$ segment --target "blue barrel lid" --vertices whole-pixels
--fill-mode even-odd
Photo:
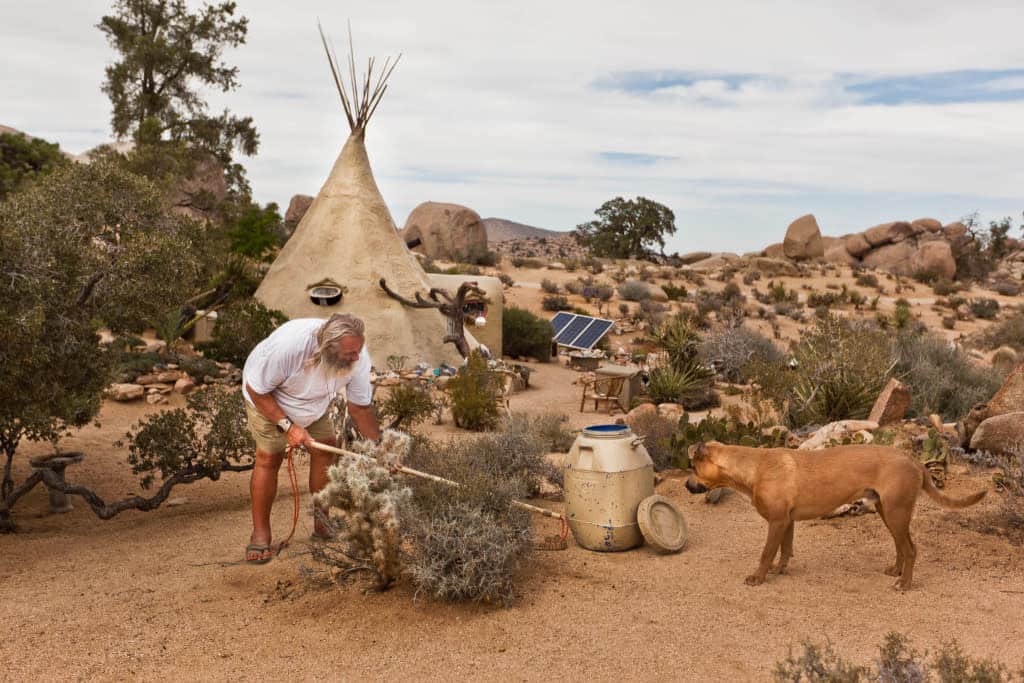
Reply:
[[[613,424],[589,425],[582,430],[584,435],[595,437],[623,437],[629,435],[630,431],[628,425]]]

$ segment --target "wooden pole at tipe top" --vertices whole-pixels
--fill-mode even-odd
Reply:
[[[394,468],[400,472],[455,487],[461,486],[458,482],[401,465]],[[321,443],[314,440],[312,444],[317,449],[341,455],[376,461],[373,457]],[[549,517],[564,520],[566,519],[564,515],[553,511],[516,500],[512,500],[511,504],[522,509]]]

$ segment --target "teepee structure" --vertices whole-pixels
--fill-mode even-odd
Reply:
[[[267,273],[254,296],[266,306],[283,311],[289,318],[327,317],[342,312],[355,314],[366,322],[366,344],[375,365],[382,368],[389,355],[405,356],[411,363],[425,362],[435,365],[445,362],[456,366],[462,359],[454,347],[444,342],[447,333],[445,319],[436,310],[408,308],[389,296],[378,286],[381,279],[400,292],[429,291],[431,284],[419,263],[403,242],[373,177],[365,146],[365,129],[387,89],[387,82],[399,59],[386,59],[383,67],[375,76],[375,62],[371,57],[365,75],[357,81],[354,50],[350,48],[347,88],[337,59],[321,29],[322,42],[351,132],[322,188]]]

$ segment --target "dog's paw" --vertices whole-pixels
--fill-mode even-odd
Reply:
[[[900,568],[894,565],[894,566],[887,567],[884,571],[884,574],[897,577],[901,575],[901,571]]]
[[[787,565],[773,565],[770,571],[771,573],[781,575],[786,574],[787,570]]]
[[[746,585],[754,586],[763,584],[765,581],[765,577],[753,574],[746,577],[745,580]]]
[[[902,593],[910,589],[910,584],[901,579],[894,583],[893,588],[895,590]]]

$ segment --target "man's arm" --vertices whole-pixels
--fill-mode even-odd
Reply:
[[[258,412],[272,422],[276,423],[287,416],[270,394],[258,394],[247,382],[246,390]],[[306,430],[296,423],[292,423],[286,435],[289,446],[296,446],[303,445],[309,448],[312,444],[312,438]]]
[[[360,433],[363,437],[373,441],[379,440],[381,436],[380,428],[372,405],[361,406],[352,403],[348,403],[348,410],[353,422]]]

